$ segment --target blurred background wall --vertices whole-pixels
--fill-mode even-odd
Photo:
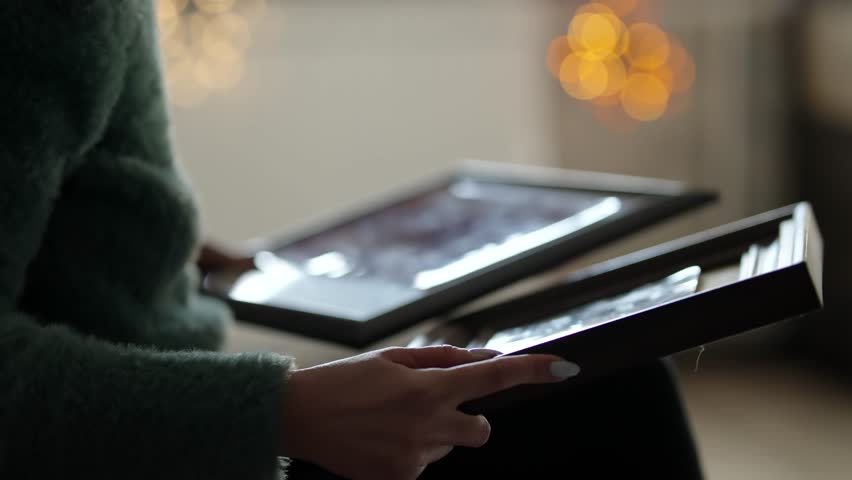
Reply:
[[[674,179],[720,192],[720,202],[594,253],[582,261],[591,262],[803,199],[814,203],[827,241],[827,308],[822,317],[784,327],[795,339],[796,367],[777,361],[755,367],[712,368],[720,356],[705,356],[701,374],[684,369],[684,385],[710,478],[848,478],[852,463],[840,450],[852,440],[852,401],[846,386],[852,367],[852,305],[845,290],[852,280],[852,259],[842,250],[852,242],[846,206],[852,199],[848,156],[852,135],[852,2],[825,0],[608,0],[610,7],[639,9],[630,14],[658,25],[684,48],[695,68],[694,82],[670,101],[662,118],[640,122],[570,95],[548,69],[548,52],[555,38],[564,34],[581,1],[543,0],[387,1],[371,0],[160,0],[160,21],[177,148],[181,162],[202,199],[207,235],[234,242],[283,230],[394,185],[413,180],[465,158],[548,165]],[[258,330],[249,338],[270,348],[296,348],[307,362],[342,355],[345,351],[294,337],[281,344],[270,331]],[[770,337],[764,334],[739,345],[740,352],[759,348]],[[799,368],[802,358],[831,368]],[[829,369],[842,376],[821,377]]]
[[[738,2],[734,0],[655,2],[648,16],[681,39],[702,71],[677,112],[624,132],[609,127],[580,102],[568,96],[546,69],[545,56],[550,41],[565,30],[578,1],[469,0],[464,2],[380,1],[243,1],[262,12],[251,23],[251,42],[243,53],[242,77],[233,89],[199,95],[204,83],[176,88],[174,116],[180,155],[205,201],[207,225],[212,236],[235,240],[266,233],[400,181],[410,180],[466,157],[561,166],[676,179],[721,191],[722,205],[684,228],[718,223],[789,201],[789,161],[784,151],[788,59],[782,29],[789,11],[789,1]]]

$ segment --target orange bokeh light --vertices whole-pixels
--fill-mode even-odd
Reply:
[[[675,93],[683,93],[689,91],[693,85],[696,79],[696,66],[694,60],[685,48],[680,43],[675,41],[672,45],[669,63],[671,69],[673,73],[673,81],[671,89]]]
[[[607,85],[603,92],[599,95],[603,97],[609,97],[616,96],[624,87],[627,77],[627,70],[622,60],[618,57],[611,57],[602,62],[607,70]]]
[[[606,6],[596,3],[581,6],[569,25],[567,36],[569,44],[572,50],[588,59],[600,60],[613,55],[621,55],[626,51],[628,42],[627,29],[624,23]]]
[[[638,23],[630,26],[628,30],[630,38],[630,42],[627,51],[627,56],[630,61],[632,66],[644,70],[653,70],[658,68],[665,64],[669,57],[670,53],[670,42],[667,34],[661,30],[658,26],[648,23]]]
[[[227,12],[233,8],[237,0],[192,0],[198,9],[208,14],[219,14]]]
[[[228,91],[233,95],[246,76],[247,68],[246,51],[252,43],[256,30],[256,24],[262,20],[268,0],[156,0],[160,45],[163,52],[164,67],[169,98],[173,104],[184,107],[196,106],[215,94]]]
[[[244,74],[244,63],[241,57],[237,56],[226,61],[220,61],[202,57],[195,61],[193,72],[196,81],[201,85],[212,90],[225,90],[233,88],[239,83]]]
[[[622,105],[626,113],[633,119],[646,122],[657,120],[665,114],[669,102],[670,94],[661,80],[652,74],[646,73],[632,73],[628,77],[621,94]]]
[[[579,33],[579,41],[587,55],[592,58],[601,59],[613,54],[619,42],[620,35],[616,25],[606,16],[597,14],[589,14],[583,23]]]
[[[559,79],[561,66],[566,57],[572,53],[572,50],[569,44],[567,36],[562,35],[553,39],[548,48],[547,53],[547,66],[554,78]]]
[[[621,132],[631,129],[640,123],[655,121],[669,112],[682,112],[689,103],[684,94],[690,91],[696,80],[696,67],[694,59],[679,41],[653,22],[654,18],[660,18],[662,3],[657,0],[595,0],[580,6],[575,10],[566,34],[553,39],[547,49],[547,65],[550,72],[556,77],[567,94],[585,103],[600,121]]]
[[[206,26],[203,35],[204,38],[228,38],[238,49],[245,49],[250,46],[252,38],[252,33],[251,28],[247,20],[241,16],[233,13],[224,13],[213,17]]]
[[[657,78],[663,84],[667,91],[673,92],[674,78],[674,72],[668,64],[664,64],[653,70],[631,69],[631,73],[647,73]]]
[[[589,100],[598,97],[606,91],[608,83],[608,71],[603,61],[585,59],[573,52],[563,62],[560,69],[560,82],[566,93],[580,100]]]

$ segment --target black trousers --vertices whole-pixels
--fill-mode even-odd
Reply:
[[[627,371],[539,400],[489,416],[492,432],[489,442],[480,449],[456,448],[450,455],[428,467],[421,479],[476,478],[548,479],[555,478],[577,479],[640,478],[694,480],[702,478],[700,464],[674,372],[668,362],[660,361]],[[291,480],[314,480],[339,478],[309,464],[294,461],[289,471]]]

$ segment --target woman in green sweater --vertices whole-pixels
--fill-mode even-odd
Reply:
[[[692,478],[700,475],[672,380],[659,364],[584,390],[568,400],[560,399],[557,413],[537,407],[492,421],[496,433],[484,450],[459,449],[440,462],[454,447],[480,447],[492,431],[486,419],[457,412],[460,402],[521,383],[554,382],[576,373],[576,366],[549,355],[491,359],[489,353],[450,348],[388,349],[309,369],[295,369],[290,358],[276,354],[217,354],[229,316],[223,305],[197,294],[196,268],[198,225],[192,195],[174,165],[158,59],[151,0],[6,0],[0,3],[0,89],[2,93],[0,133],[0,478],[269,479],[284,474],[282,456],[292,457],[291,478],[314,478],[334,474],[353,479],[413,479],[423,472],[438,478],[467,469],[497,477],[531,463],[562,467],[563,455],[569,472],[611,468],[591,458],[605,449],[614,466],[623,458],[632,470],[654,467],[663,477]],[[531,421],[561,421],[559,428],[573,439],[560,444],[530,440]],[[533,446],[510,458],[507,452],[518,451],[518,438]],[[654,448],[643,446],[638,438],[647,438]],[[631,408],[617,408],[628,399]]]

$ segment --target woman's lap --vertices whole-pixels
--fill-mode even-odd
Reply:
[[[688,480],[701,478],[700,466],[691,433],[675,378],[666,362],[660,361],[517,407],[489,416],[493,431],[489,442],[480,449],[457,448],[445,458],[428,467],[421,478],[426,479],[450,478],[473,475],[491,478],[555,478],[563,475],[578,479],[593,475],[602,478],[626,475],[630,478],[649,475],[654,478]],[[312,480],[337,478],[304,463],[294,462],[289,471],[291,480]]]

